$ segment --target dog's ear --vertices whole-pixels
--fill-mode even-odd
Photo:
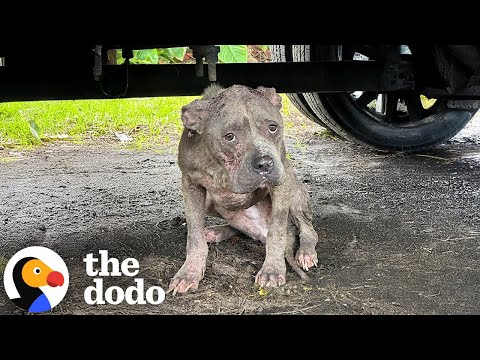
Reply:
[[[181,118],[185,127],[190,130],[197,132],[198,134],[202,134],[205,122],[210,113],[209,106],[209,102],[205,100],[198,99],[182,107],[182,111]]]
[[[256,91],[270,102],[279,110],[281,109],[282,105],[282,100],[280,96],[276,93],[276,89],[272,87],[273,88],[269,88],[261,86],[256,88]]]

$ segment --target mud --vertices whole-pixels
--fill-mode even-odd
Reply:
[[[86,275],[83,260],[85,254],[103,249],[119,259],[134,257],[141,263],[139,277],[145,279],[145,287],[156,285],[166,289],[171,278],[183,263],[185,254],[186,230],[176,156],[92,146],[48,145],[32,153],[21,153],[0,165],[0,266],[1,274],[6,260],[23,247],[37,245],[49,247],[61,255],[70,270],[70,286],[64,301],[53,310],[54,314],[368,314],[480,314],[478,290],[480,285],[480,133],[478,121],[447,144],[422,154],[412,155],[378,153],[337,139],[323,139],[312,132],[303,138],[307,146],[297,147],[293,139],[287,139],[287,150],[294,163],[297,174],[310,187],[315,225],[321,239],[317,247],[319,266],[309,272],[310,282],[304,284],[290,268],[287,274],[287,284],[268,293],[260,291],[254,286],[254,276],[261,266],[265,253],[264,246],[246,237],[235,237],[221,244],[211,244],[205,276],[197,292],[173,297],[169,294],[161,305],[87,305],[83,298],[84,289],[94,282]],[[0,314],[22,313],[7,299],[2,283],[0,287]],[[133,284],[133,278],[105,278],[105,287],[115,285],[125,288]],[[209,224],[220,223],[209,218]]]

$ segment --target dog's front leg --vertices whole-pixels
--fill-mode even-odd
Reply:
[[[271,221],[266,240],[266,257],[263,266],[257,274],[254,282],[262,287],[276,287],[285,284],[286,280],[286,271],[285,254],[287,242],[287,229],[290,201],[290,195],[291,189],[288,181],[282,185],[277,186],[272,188],[271,196],[272,200],[272,208]]]
[[[183,265],[171,281],[169,287],[169,291],[173,291],[174,296],[178,292],[183,293],[191,289],[197,289],[200,281],[204,275],[207,255],[208,253],[208,246],[204,236],[205,207],[206,191],[204,188],[196,184],[192,183],[188,176],[182,174],[182,189],[183,193],[188,234],[187,237],[187,244],[186,259]]]

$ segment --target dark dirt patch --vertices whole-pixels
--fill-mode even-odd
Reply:
[[[180,175],[175,156],[145,152],[69,146],[52,146],[38,150],[18,161],[0,163],[0,259],[8,258],[23,247],[34,245],[46,246],[56,251],[65,259],[70,271],[70,287],[65,300],[52,312],[71,314],[123,313],[128,314],[277,314],[479,314],[478,290],[480,283],[480,146],[474,142],[447,144],[425,155],[443,158],[379,154],[340,140],[310,138],[308,147],[299,149],[289,143],[289,151],[299,176],[310,186],[315,223],[320,236],[318,247],[319,267],[310,271],[311,282],[303,284],[293,271],[289,269],[286,286],[261,295],[253,284],[255,273],[260,269],[265,253],[264,246],[245,237],[235,238],[217,245],[211,245],[205,277],[196,293],[166,297],[165,303],[155,306],[109,305],[87,306],[83,299],[83,290],[93,282],[86,274],[82,260],[86,253],[107,249],[111,255],[120,258],[134,257],[140,261],[140,277],[144,278],[146,286],[158,285],[165,288],[184,260],[186,231],[179,181]],[[2,286],[0,293],[0,314],[19,313],[6,296]],[[115,285],[125,287],[133,284],[132,277],[105,278],[105,286]]]

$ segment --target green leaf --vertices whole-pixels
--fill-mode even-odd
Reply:
[[[170,63],[174,63],[175,61],[175,59],[171,49],[169,48],[165,48],[161,49],[158,49],[157,52],[158,56],[163,58],[167,60]]]
[[[123,64],[125,60],[122,56],[122,51],[121,49],[117,49],[116,54],[117,65],[119,65]]]
[[[173,48],[167,48],[157,49],[157,53],[159,57],[161,57],[165,59],[170,63],[175,63],[182,62],[184,59],[185,54],[187,50],[187,47],[177,47]]]
[[[135,50],[133,51],[134,59],[136,59],[142,62],[143,63],[157,64],[158,62],[158,54],[156,49],[146,49],[144,50]]]
[[[134,57],[130,59],[130,63],[135,64],[158,64],[159,57],[160,55],[157,51],[157,49],[146,49],[144,50],[133,50]],[[125,60],[122,56],[122,50],[117,48],[117,57],[116,55],[118,65],[123,64]]]
[[[247,63],[247,45],[220,45],[220,51],[218,55],[220,62],[225,63]]]
[[[177,48],[172,48],[170,49],[173,56],[173,57],[179,61],[183,61],[185,54],[187,50],[187,47],[175,47]]]
[[[149,60],[144,60],[136,59],[135,57],[131,59],[130,58],[130,63],[133,64],[151,64],[153,63]]]
[[[269,45],[258,45],[260,49],[261,50],[265,52],[266,51],[269,49]]]
[[[260,287],[257,292],[261,297],[266,297],[269,293],[270,292],[266,289],[262,287]]]
[[[170,63],[174,62],[174,60],[171,55],[168,49],[159,49],[158,55],[165,60]]]
[[[42,133],[42,129],[38,126],[34,120],[28,120],[29,127],[32,134],[37,140],[41,140]]]

